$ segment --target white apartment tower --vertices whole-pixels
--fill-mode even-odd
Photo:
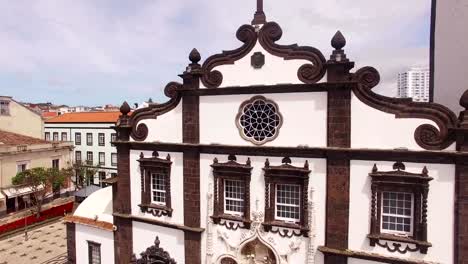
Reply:
[[[413,67],[407,71],[398,74],[398,98],[413,98],[413,101],[418,102],[429,102],[429,87],[430,73],[428,67],[419,68],[421,67]]]

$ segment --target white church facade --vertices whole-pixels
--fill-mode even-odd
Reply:
[[[129,115],[130,107],[124,102],[116,128],[117,134],[118,176],[108,181],[112,186],[99,190],[85,200],[72,215],[66,216],[69,263],[100,263],[256,264],[427,263],[465,263],[468,247],[468,92],[459,100],[465,110],[458,115],[441,105],[382,96],[371,91],[380,80],[378,71],[370,66],[353,71],[354,64],[344,52],[345,39],[339,31],[333,36],[327,58],[320,50],[307,46],[277,44],[283,32],[278,23],[266,21],[260,0],[251,25],[242,25],[235,36],[243,43],[239,48],[210,56],[202,64],[200,54],[195,49],[189,54],[190,63],[181,75],[182,82],[170,82],[164,91],[169,101],[136,110]]]

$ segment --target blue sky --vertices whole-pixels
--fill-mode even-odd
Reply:
[[[182,72],[188,62],[187,55],[193,47],[199,49],[203,59],[219,51],[238,47],[240,43],[235,39],[235,32],[240,25],[250,23],[255,7],[255,0],[220,1],[216,0],[175,0],[171,1],[153,0],[132,1],[128,0],[56,0],[32,1],[24,0],[0,1],[0,95],[9,95],[20,101],[42,102],[49,101],[57,104],[86,105],[120,104],[124,100],[140,103],[150,97],[157,101],[166,101],[162,91],[167,82],[180,79],[177,75]],[[430,0],[288,0],[265,0],[266,20],[279,22],[283,29],[282,44],[298,43],[317,47],[328,57],[331,51],[330,39],[337,30],[341,30],[347,40],[346,52],[349,58],[356,62],[356,68],[368,65],[376,67],[381,73],[382,81],[377,91],[383,94],[393,96],[396,91],[396,74],[407,67],[428,64],[429,48]]]

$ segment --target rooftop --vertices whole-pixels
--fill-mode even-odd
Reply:
[[[86,112],[66,113],[49,119],[44,122],[46,123],[116,123],[121,113],[117,111],[109,111],[107,112]]]
[[[25,145],[42,144],[46,144],[51,143],[42,139],[26,136],[14,133],[1,130],[0,131],[0,145]]]

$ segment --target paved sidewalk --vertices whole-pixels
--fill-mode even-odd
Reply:
[[[66,263],[66,228],[62,221],[60,220],[28,231],[28,239],[26,242],[24,232],[19,233],[11,237],[0,240],[0,264],[35,264],[46,263],[55,264]]]

